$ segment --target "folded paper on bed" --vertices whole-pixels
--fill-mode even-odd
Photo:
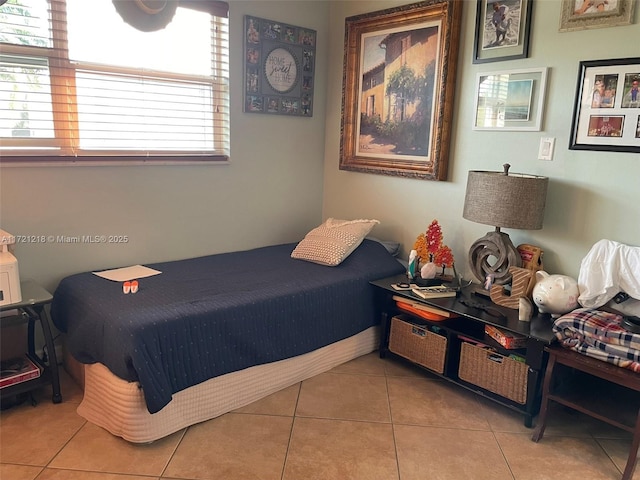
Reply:
[[[163,272],[141,265],[134,265],[132,266],[96,272],[91,272],[100,277],[117,282],[121,282],[144,278],[160,274]]]

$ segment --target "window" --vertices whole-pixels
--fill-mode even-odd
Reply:
[[[229,154],[229,70],[228,65],[229,39],[226,3],[213,0],[206,1],[181,0],[173,18],[166,28],[149,32],[139,31],[123,21],[111,0],[8,0],[0,9],[0,153],[3,162],[79,160],[116,160],[225,161]]]

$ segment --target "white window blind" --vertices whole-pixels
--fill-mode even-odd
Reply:
[[[213,0],[180,0],[174,17],[166,27],[156,31],[142,32],[125,23],[110,0],[8,0],[0,9],[0,162],[79,160],[129,160],[156,159],[218,161],[229,157],[229,36],[226,3]]]

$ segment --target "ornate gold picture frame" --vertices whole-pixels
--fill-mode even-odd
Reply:
[[[455,74],[458,55],[462,2],[451,0],[431,0],[346,18],[340,158],[340,169],[360,172],[418,178],[428,180],[446,180],[455,88]]]

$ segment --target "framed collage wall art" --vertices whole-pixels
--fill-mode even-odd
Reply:
[[[570,150],[592,150],[640,153],[640,57],[620,59],[585,61],[580,62],[575,103],[571,131]]]
[[[244,112],[309,117],[313,115],[313,102],[316,46],[317,34],[315,30],[251,16],[244,16]]]

